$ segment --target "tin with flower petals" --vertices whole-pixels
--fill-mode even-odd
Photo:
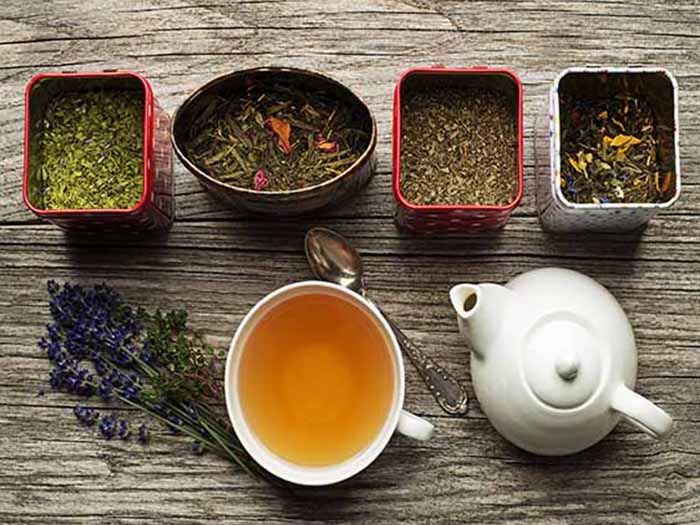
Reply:
[[[671,207],[679,199],[681,191],[678,116],[678,88],[676,80],[670,72],[663,68],[631,66],[614,68],[610,67],[588,66],[579,68],[569,68],[560,73],[551,86],[546,111],[536,126],[535,141],[536,179],[537,188],[536,192],[538,213],[543,229],[550,231],[629,231],[642,227],[657,213]],[[657,125],[658,158],[664,170],[672,174],[672,186],[667,199],[660,202],[611,202],[607,199],[594,199],[598,202],[583,203],[570,202],[562,188],[562,153],[564,149],[562,127],[562,97],[582,101],[598,98],[609,98],[619,96],[625,93],[634,93],[645,98],[650,105]]]

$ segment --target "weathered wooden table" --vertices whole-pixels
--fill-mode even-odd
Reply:
[[[700,197],[700,8],[697,2],[546,2],[348,1],[338,2],[259,0],[212,3],[179,0],[3,1],[0,7],[0,489],[0,523],[207,523],[316,521],[401,522],[698,524],[700,520]],[[378,300],[406,331],[469,385],[468,353],[457,331],[446,293],[454,282],[505,281],[524,270],[556,264],[585,272],[608,286],[627,310],[636,331],[640,357],[638,390],[672,414],[676,423],[674,436],[658,444],[625,423],[588,452],[559,459],[536,458],[511,446],[495,432],[475,402],[468,417],[459,420],[443,415],[409,365],[406,405],[438,426],[434,440],[422,444],[398,437],[369,469],[346,483],[293,498],[282,496],[213,455],[191,456],[187,443],[158,435],[149,446],[102,439],[78,426],[72,414],[75,398],[50,392],[39,398],[49,364],[35,344],[48,318],[45,283],[48,278],[88,283],[104,280],[146,307],[189,308],[195,325],[224,347],[246,311],[264,294],[283,284],[312,277],[301,250],[304,231],[316,223],[333,227],[349,237],[365,255],[369,282]],[[368,101],[379,123],[378,172],[370,187],[348,205],[322,216],[294,221],[250,219],[223,208],[208,196],[189,173],[177,164],[177,220],[169,238],[123,241],[68,239],[61,231],[34,218],[21,204],[23,88],[36,71],[126,69],[143,72],[170,113],[194,87],[229,70],[269,64],[298,66],[323,71],[348,84]],[[541,231],[534,209],[533,130],[535,116],[543,109],[548,83],[566,66],[587,64],[663,64],[674,72],[680,84],[683,194],[678,206],[654,220],[639,239],[631,235],[549,236]],[[508,66],[524,79],[526,197],[503,233],[466,239],[424,239],[398,234],[392,221],[390,140],[393,85],[404,67],[431,64]]]

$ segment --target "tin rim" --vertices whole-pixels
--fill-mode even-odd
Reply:
[[[523,159],[523,91],[521,79],[511,70],[504,68],[477,67],[469,68],[446,68],[442,66],[409,68],[402,73],[394,89],[393,138],[393,154],[392,185],[395,198],[401,207],[418,212],[443,212],[460,210],[490,213],[499,213],[512,212],[522,201],[524,190]],[[513,201],[505,205],[484,205],[470,204],[448,205],[422,205],[410,203],[402,194],[400,188],[401,115],[401,100],[400,93],[401,87],[406,78],[415,73],[442,73],[454,75],[463,74],[486,75],[504,75],[508,77],[516,84],[517,96],[518,152],[518,192]]]
[[[324,74],[299,68],[268,66],[234,71],[218,76],[191,92],[174,114],[171,122],[170,135],[172,144],[177,157],[192,174],[218,189],[230,190],[251,196],[263,196],[268,197],[308,194],[333,184],[356,171],[371,160],[371,156],[375,149],[377,140],[377,127],[375,118],[366,102],[353,91],[338,81]],[[178,144],[175,135],[175,127],[184,108],[203,93],[212,87],[233,77],[249,75],[267,72],[289,73],[294,75],[309,76],[319,78],[340,88],[348,93],[366,110],[371,122],[371,134],[369,144],[355,162],[338,175],[321,183],[297,189],[284,191],[258,191],[229,184],[220,181],[204,172],[192,162]]]

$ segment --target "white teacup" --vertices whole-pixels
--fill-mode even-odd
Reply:
[[[434,429],[432,424],[402,409],[404,401],[405,373],[400,348],[391,328],[376,307],[354,292],[334,284],[317,281],[305,281],[285,286],[271,293],[258,302],[241,322],[233,338],[227,358],[225,374],[225,394],[228,413],[234,429],[242,445],[257,463],[277,477],[296,484],[316,486],[337,483],[360,472],[376,459],[386,446],[395,431],[412,438],[426,440],[430,438]],[[270,451],[256,435],[246,421],[239,397],[239,370],[244,347],[249,336],[257,325],[272,308],[296,296],[309,293],[326,294],[347,300],[359,307],[376,325],[384,337],[394,368],[394,384],[393,399],[382,428],[371,443],[352,457],[338,464],[320,467],[311,467],[292,463]]]

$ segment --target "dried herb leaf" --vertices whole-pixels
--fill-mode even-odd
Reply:
[[[45,209],[127,209],[139,202],[143,189],[143,132],[144,98],[142,93],[129,91],[64,92],[58,95],[48,102],[38,139],[39,151],[37,158],[42,181],[41,204]]]
[[[472,88],[462,89],[432,86],[426,89],[410,92],[402,100],[401,173],[401,192],[409,202],[420,205],[507,205],[516,198],[518,187],[517,143],[517,128],[511,101],[499,92]]]

